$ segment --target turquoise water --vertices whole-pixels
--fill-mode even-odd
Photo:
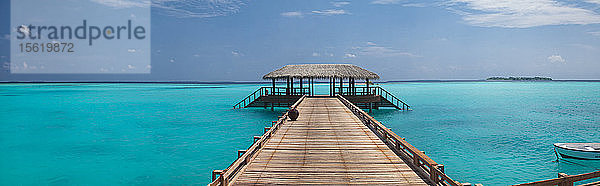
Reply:
[[[225,168],[236,158],[238,149],[246,149],[252,142],[252,136],[262,134],[263,127],[267,126],[284,110],[254,109],[231,110],[231,106],[261,85],[199,85],[177,84],[0,84],[0,185],[184,185],[209,183],[211,170]],[[557,173],[577,174],[600,169],[600,161],[588,161],[574,160],[553,162],[552,142],[600,142],[600,83],[580,82],[480,82],[476,83],[411,83],[383,84],[382,86],[410,104],[414,110],[408,112],[388,109],[375,111],[373,115],[409,142],[446,167],[446,172],[455,180],[488,185],[506,185],[556,177]],[[327,86],[319,86],[321,92],[326,94]]]

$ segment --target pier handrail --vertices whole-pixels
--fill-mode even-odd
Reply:
[[[368,127],[382,139],[392,150],[398,154],[400,154],[406,158],[412,160],[410,163],[416,168],[420,169],[419,171],[427,174],[429,179],[434,185],[455,186],[462,186],[462,184],[453,180],[444,173],[444,166],[436,163],[436,162],[422,152],[389,129],[369,115],[364,111],[353,104],[342,96],[338,94],[338,99],[347,107]]]
[[[207,185],[212,186],[218,186],[216,185],[224,186],[228,184],[240,171],[243,167],[249,163],[251,159],[255,156],[260,149],[281,126],[288,117],[289,113],[288,109],[278,120],[273,122],[271,127],[265,128],[265,132],[259,139],[254,141],[254,142],[247,150],[243,151],[238,151],[238,158],[229,166],[223,170],[213,170],[212,175],[212,182]],[[289,109],[294,109],[307,97],[304,95],[293,104]],[[240,152],[244,153],[240,156]]]
[[[389,101],[395,107],[400,110],[410,110],[410,105],[406,104],[406,103],[389,92],[383,88],[378,86],[375,86],[371,87],[334,87],[335,94],[344,96],[347,95],[352,95],[350,96],[357,95],[361,96],[364,95],[377,95],[381,96]]]
[[[249,95],[233,106],[234,109],[244,108],[245,107],[257,98],[261,96],[265,93],[266,93],[265,88],[266,87],[261,87]],[[257,92],[259,94],[258,97],[256,96]]]
[[[561,173],[558,174],[559,178],[556,178],[552,179],[533,182],[514,185],[515,186],[542,186],[555,185],[564,186],[568,185],[570,186],[574,185],[574,182],[582,181],[595,178],[599,178],[600,176],[600,171],[595,171],[597,172],[593,172],[576,175],[568,175]],[[600,184],[600,182],[595,182],[589,184],[590,185],[596,184]],[[582,184],[584,185],[588,185],[588,184]]]
[[[258,98],[262,96],[271,95],[306,95],[310,94],[310,89],[307,87],[301,87],[303,88],[298,87],[290,88],[287,91],[289,92],[279,90],[286,90],[286,88],[284,87],[275,87],[275,89],[272,88],[274,87],[261,87],[255,91],[237,103],[233,106],[233,109],[237,109],[244,108]]]
[[[410,110],[410,106],[386,90],[380,87],[377,87],[379,94],[387,99],[399,109],[404,110]],[[402,108],[400,108],[400,105],[402,105]],[[388,98],[392,98],[391,100]]]

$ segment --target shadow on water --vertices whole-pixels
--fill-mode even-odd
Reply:
[[[600,160],[583,160],[567,158],[562,158],[557,161],[557,166],[558,170],[557,172],[561,173],[565,173],[569,175],[574,175],[587,173],[596,171],[600,171]],[[591,179],[579,182],[576,182],[577,185],[582,184],[596,182],[600,181],[600,178],[593,178],[595,179]]]

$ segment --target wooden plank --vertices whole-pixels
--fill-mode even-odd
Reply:
[[[398,185],[428,185],[425,181],[418,175],[367,127],[346,107],[336,98],[305,98],[297,107],[300,113],[297,121],[285,121],[280,128],[271,138],[267,140],[256,155],[231,182],[234,185],[320,184],[332,184],[337,185],[341,184]]]

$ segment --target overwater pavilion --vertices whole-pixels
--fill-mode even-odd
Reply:
[[[409,110],[411,107],[381,87],[371,85],[371,81],[380,78],[377,74],[352,64],[300,64],[298,65],[288,65],[264,75],[263,79],[271,80],[272,85],[268,87],[262,87],[257,90],[235,105],[234,108],[257,107],[289,107],[301,97],[305,95],[310,96],[334,96],[341,95],[359,107],[365,109],[377,109],[381,107],[391,107],[402,110]],[[315,91],[314,84],[317,79],[327,79],[329,83],[329,95],[315,95]],[[285,87],[277,87],[277,81],[285,81]],[[363,81],[362,85],[357,86],[357,81]]]

